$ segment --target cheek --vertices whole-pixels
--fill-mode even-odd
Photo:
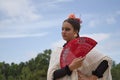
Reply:
[[[70,38],[74,38],[74,33],[69,33],[67,34],[68,38],[72,39]]]
[[[66,36],[69,37],[73,37],[74,36],[74,32],[72,31],[62,31],[61,34]]]
[[[73,36],[74,34],[72,31],[68,33],[70,36]]]

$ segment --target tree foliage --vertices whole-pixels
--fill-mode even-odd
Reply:
[[[49,62],[51,51],[52,50],[48,49],[46,50],[42,53],[40,53],[36,56],[38,57],[33,58],[30,60],[26,62],[21,62],[20,64],[16,64],[14,63],[8,64],[4,62],[0,62],[0,80],[46,80],[47,73]]]
[[[26,62],[22,62],[18,64],[13,63],[9,64],[4,62],[0,62],[0,80],[46,80],[48,67],[50,58],[51,50],[52,49],[47,49],[42,52],[44,53],[38,53],[38,55],[34,58],[33,58],[30,60]],[[113,62],[113,66],[111,70],[112,74],[112,76],[113,80],[120,80],[120,64],[115,64],[115,62]]]
[[[116,65],[114,61],[114,64],[111,71],[113,80],[120,80],[120,63]]]

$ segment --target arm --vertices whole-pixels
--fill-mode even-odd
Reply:
[[[103,60],[96,69],[96,70],[91,73],[99,78],[102,78],[105,71],[107,70],[108,66],[108,61],[107,60]]]
[[[55,71],[54,70],[53,77],[54,79],[52,80],[55,80],[59,78],[66,76],[64,75],[69,75],[69,77],[72,73],[72,70],[71,72],[68,65],[64,67]]]
[[[85,75],[80,72],[78,72],[79,76],[78,74],[79,80],[97,80],[98,78],[102,78],[104,73],[108,67],[108,61],[107,60],[103,60],[96,69],[96,70],[92,72],[92,75],[88,77],[88,76]]]
[[[56,79],[64,77],[65,75],[69,75],[70,76],[71,75],[73,70],[76,69],[81,66],[84,59],[84,58],[79,57],[79,58],[74,59],[71,64],[64,67],[55,71],[54,70],[53,76],[54,80],[56,80]]]

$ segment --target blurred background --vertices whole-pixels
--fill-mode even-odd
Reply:
[[[62,40],[61,33],[62,22],[67,18],[69,14],[73,13],[77,16],[75,17],[81,18],[82,22],[82,27],[80,31],[80,36],[87,36],[92,38],[96,40],[98,43],[96,47],[97,50],[112,58],[114,62],[113,63],[113,67],[112,72],[114,79],[115,80],[119,80],[120,68],[119,66],[120,62],[120,28],[120,0],[51,0],[0,0],[0,79],[5,80],[39,80],[37,79],[42,80],[46,79],[46,72],[48,67],[51,50],[58,46],[61,46],[66,42]],[[40,75],[45,79],[42,78],[36,77]],[[40,67],[41,65],[45,65],[44,68]],[[35,73],[34,75],[31,73]]]

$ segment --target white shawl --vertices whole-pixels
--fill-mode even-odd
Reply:
[[[108,62],[109,67],[108,68],[103,75],[103,78],[97,79],[100,80],[112,80],[111,73],[112,59],[107,56],[100,53],[93,49],[94,50],[92,50],[87,54],[85,59],[82,65],[78,70],[79,70],[84,74],[88,76],[91,76],[92,75],[92,71],[96,69],[97,67],[101,62],[101,61],[105,60],[109,61]],[[47,74],[47,80],[53,80],[53,72],[58,69],[60,69],[60,56],[62,49],[63,48],[59,47],[54,51],[53,51],[51,55],[50,62]],[[67,75],[62,78],[58,79],[59,80],[78,80],[78,77],[77,70],[74,70],[71,75],[72,76],[69,76]]]

